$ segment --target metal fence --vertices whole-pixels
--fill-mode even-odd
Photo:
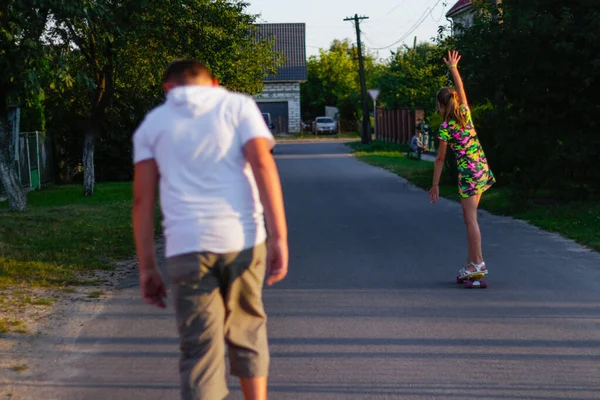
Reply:
[[[15,162],[19,178],[24,188],[39,189],[54,180],[54,165],[52,140],[51,137],[43,132],[23,132],[19,134],[18,141],[14,154]],[[3,190],[0,183],[0,194]]]
[[[52,141],[50,136],[42,132],[24,132],[19,135],[19,141],[17,161],[19,174],[24,187],[29,187],[33,189],[39,189],[45,184],[52,182],[54,177],[53,165],[54,166]]]

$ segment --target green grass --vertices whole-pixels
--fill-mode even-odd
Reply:
[[[4,334],[9,332],[10,330],[10,326],[7,321],[3,320],[0,320],[0,334]]]
[[[524,220],[545,230],[559,233],[593,249],[600,251],[600,202],[592,201],[567,202],[532,199],[526,204],[515,205],[511,201],[509,189],[494,187],[483,196],[480,207],[494,214],[508,216]],[[407,146],[379,142],[375,141],[372,145],[364,145],[360,143],[349,143],[354,155],[359,159],[369,164],[383,168],[405,178],[415,185],[424,189],[430,189],[433,175],[433,163],[405,158]],[[458,201],[457,185],[444,177],[440,184],[440,193],[442,197]]]
[[[10,332],[15,332],[24,334],[28,332],[26,325],[22,321],[13,319],[8,319],[0,318],[0,334],[4,334]]]
[[[133,252],[133,242],[130,218],[131,202],[131,183],[98,184],[94,197],[85,198],[80,185],[60,186],[45,190],[29,193],[29,212],[22,214],[15,214],[6,212],[7,203],[0,204],[1,221],[0,226],[0,288],[15,284],[26,284],[34,286],[65,286],[79,283],[75,273],[100,269],[110,269],[114,260],[132,256]]]
[[[57,288],[56,291],[60,293],[72,294],[77,293],[77,289],[73,287],[60,287],[62,288]]]
[[[37,305],[46,306],[50,306],[54,304],[56,300],[53,298],[40,298],[34,299],[30,298],[27,298],[23,299],[25,304]]]
[[[81,285],[95,286],[102,282],[89,274],[96,270],[111,270],[115,261],[132,257],[134,253],[131,221],[132,183],[97,183],[95,196],[84,198],[81,185],[54,186],[45,190],[30,192],[28,196],[29,212],[21,214],[8,212],[6,202],[0,203],[0,292],[9,287],[15,294],[11,302],[0,303],[0,316],[10,312],[9,307],[21,304],[51,305],[53,299],[32,299],[26,293],[28,289],[39,287],[55,289],[69,293],[72,286]]]
[[[295,133],[284,135],[275,135],[275,139],[288,140],[296,140],[300,141],[305,140],[312,140],[341,139],[360,139],[360,135],[356,132],[343,132],[339,134],[324,134],[314,135],[310,132],[305,132],[303,133]]]
[[[93,291],[89,293],[87,297],[91,299],[96,299],[103,295],[104,295],[104,291]]]
[[[27,364],[18,364],[12,366],[11,369],[16,372],[21,372],[25,371],[29,368]]]

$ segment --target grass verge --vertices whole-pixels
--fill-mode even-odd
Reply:
[[[88,294],[88,298],[93,299],[97,299],[104,295],[104,291],[99,291],[99,290],[97,291],[93,291]]]
[[[12,366],[11,369],[16,372],[21,372],[25,371],[29,368],[27,364],[18,364]]]
[[[21,321],[12,319],[0,318],[0,334],[2,334],[10,332],[14,332],[24,334],[28,332],[26,325]]]
[[[96,285],[99,281],[89,274],[96,270],[111,270],[115,261],[133,257],[134,251],[131,222],[131,183],[98,183],[93,197],[84,197],[80,185],[57,186],[28,194],[29,212],[21,214],[8,212],[6,202],[0,204],[0,293],[11,291],[10,296],[2,296],[6,301],[0,301],[0,317],[4,316],[5,323],[0,322],[0,331],[17,331],[7,320],[19,319],[18,310],[7,318],[9,312],[26,304],[44,306],[50,305],[55,301],[47,296],[38,298],[32,295],[34,288],[45,288],[65,293],[74,291],[71,287],[77,285]]]
[[[339,134],[331,135],[333,134],[323,134],[315,135],[310,132],[305,132],[303,133],[295,133],[283,135],[275,135],[275,140],[285,140],[310,141],[319,140],[342,139],[360,139],[360,135],[355,132],[343,132]]]
[[[600,203],[596,201],[589,201],[567,202],[561,201],[549,202],[545,198],[543,202],[533,198],[526,204],[520,204],[518,208],[511,201],[509,189],[494,187],[482,197],[480,208],[497,215],[509,216],[526,221],[545,230],[559,233],[584,245],[600,252]],[[353,150],[353,154],[359,159],[369,164],[383,168],[405,178],[415,185],[424,189],[430,189],[433,175],[433,163],[406,158],[405,154],[407,147],[403,145],[390,144],[375,141],[372,145],[364,145],[357,142],[348,144]],[[440,192],[443,197],[458,201],[457,187],[455,182],[450,182],[445,176],[440,183]]]

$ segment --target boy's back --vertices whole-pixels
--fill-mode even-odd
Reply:
[[[160,197],[163,214],[167,257],[197,251],[209,251],[217,253],[226,253],[250,248],[266,239],[263,217],[263,211],[252,171],[244,156],[243,148],[248,140],[260,137],[274,140],[263,121],[257,106],[250,97],[230,92],[221,87],[186,86],[176,88],[169,92],[166,102],[150,113],[134,135],[135,163],[154,157],[160,173]]]

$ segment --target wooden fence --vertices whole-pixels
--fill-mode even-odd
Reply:
[[[376,127],[376,139],[386,142],[395,143],[401,143],[405,144],[409,143],[415,132],[418,118],[424,118],[424,111],[420,109],[413,110],[407,107],[390,110],[381,108],[377,108]]]

